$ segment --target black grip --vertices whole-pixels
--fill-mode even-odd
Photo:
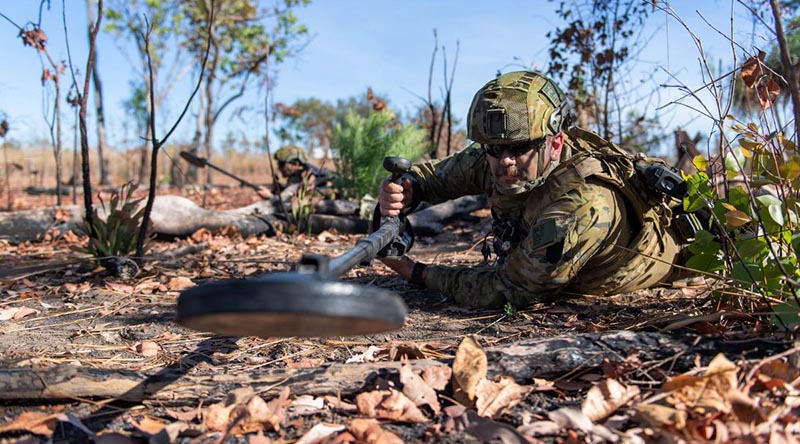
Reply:
[[[386,156],[383,161],[383,167],[392,174],[391,180],[395,183],[400,183],[401,176],[411,168],[411,162],[407,159],[402,157],[394,156]]]

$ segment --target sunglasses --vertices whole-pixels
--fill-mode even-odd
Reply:
[[[279,161],[278,164],[279,167],[282,167],[288,164],[293,165],[302,165],[302,162],[298,160],[294,159],[296,160],[284,161]]]
[[[486,153],[490,156],[497,158],[502,157],[503,153],[507,152],[510,157],[517,157],[525,154],[533,150],[537,150],[543,147],[545,143],[545,137],[532,142],[528,142],[512,144],[481,144]]]

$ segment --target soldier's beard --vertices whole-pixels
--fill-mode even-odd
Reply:
[[[518,168],[514,165],[506,167],[498,164],[493,173],[494,185],[496,190],[501,194],[508,195],[515,195],[525,193],[531,190],[538,184],[531,181],[527,170],[523,168]]]

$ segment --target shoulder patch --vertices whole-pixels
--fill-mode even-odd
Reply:
[[[534,252],[550,246],[559,241],[557,225],[555,218],[550,218],[537,224],[531,229],[530,236],[531,247]]]

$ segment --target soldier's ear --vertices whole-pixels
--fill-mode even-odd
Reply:
[[[556,161],[560,160],[564,142],[564,137],[562,131],[552,136],[548,137],[548,142],[550,145],[550,157],[549,155],[551,161]]]

